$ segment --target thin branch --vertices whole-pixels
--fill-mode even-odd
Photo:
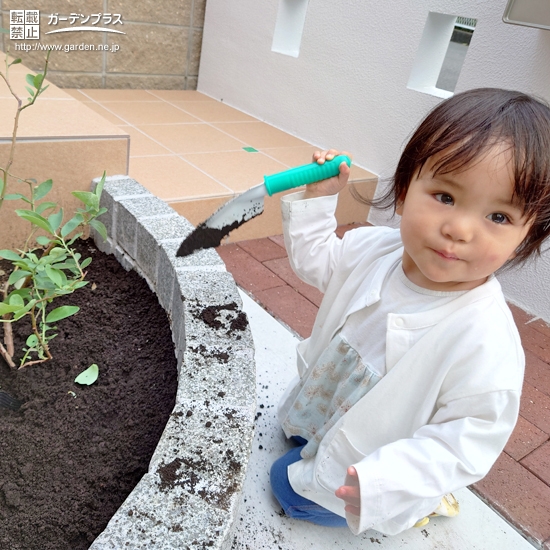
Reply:
[[[16,366],[12,359],[12,358],[2,344],[1,342],[0,344],[0,354],[5,360],[11,368],[15,368]]]

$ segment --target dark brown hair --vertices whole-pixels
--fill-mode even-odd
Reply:
[[[394,210],[405,196],[413,176],[420,172],[430,157],[448,149],[433,168],[435,175],[463,170],[498,142],[509,144],[512,157],[514,181],[514,199],[532,224],[526,237],[518,249],[512,264],[522,263],[533,254],[540,254],[542,244],[550,232],[550,109],[546,103],[520,92],[491,88],[480,88],[457,94],[436,106],[427,116],[412,135],[401,156],[388,190],[383,196],[366,202],[375,207]]]

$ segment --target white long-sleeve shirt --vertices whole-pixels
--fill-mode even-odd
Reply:
[[[485,476],[506,444],[517,420],[524,367],[524,356],[518,333],[496,277],[491,277],[486,283],[437,308],[418,313],[388,314],[386,338],[386,375],[326,433],[315,456],[292,464],[289,468],[289,481],[296,492],[334,512],[346,517],[350,528],[356,534],[372,528],[387,534],[397,534],[435,510],[443,495],[473,483]],[[303,193],[296,193],[282,198],[285,242],[293,268],[300,277],[325,293],[311,336],[298,345],[298,371],[301,376],[317,359],[351,314],[378,301],[384,276],[401,260],[403,251],[399,230],[383,227],[358,229],[348,232],[342,240],[334,236],[336,196],[301,201]],[[343,501],[333,494],[345,482],[346,468],[355,465],[360,483],[361,513],[359,517],[345,513]],[[297,386],[293,385],[287,390],[280,404],[280,418],[284,418],[294,400]]]

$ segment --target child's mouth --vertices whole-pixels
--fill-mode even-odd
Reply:
[[[460,260],[457,256],[452,253],[440,250],[434,250],[435,253],[442,258],[448,260]]]

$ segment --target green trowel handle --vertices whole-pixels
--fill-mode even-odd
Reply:
[[[345,155],[339,155],[330,160],[326,161],[323,165],[314,162],[278,173],[272,175],[264,176],[264,183],[269,196],[290,189],[324,180],[339,174],[339,167],[342,162],[346,162],[347,166],[351,166],[351,159]]]

